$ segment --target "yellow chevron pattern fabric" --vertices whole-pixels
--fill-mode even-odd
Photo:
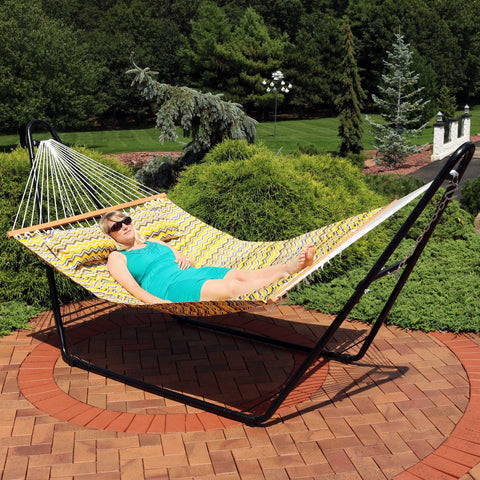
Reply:
[[[82,228],[75,228],[67,230],[53,230],[47,233],[47,241],[53,254],[67,267],[75,270],[84,264],[104,261],[115,248],[115,243],[112,239],[105,236],[103,238],[98,235],[99,227],[86,227]]]
[[[207,265],[246,269],[255,269],[289,261],[299,254],[307,244],[315,244],[315,262],[317,263],[334,248],[344,242],[354,231],[374,218],[382,209],[367,212],[285,241],[265,242],[250,242],[237,239],[208,225],[189,214],[164,197],[135,208],[126,213],[132,217],[135,226],[147,238],[152,236],[170,241],[171,245],[194,260],[198,267]],[[130,294],[111,277],[106,266],[107,255],[114,249],[113,241],[102,233],[98,226],[64,230],[38,231],[15,237],[43,260],[81,285],[98,297],[114,302],[131,305],[144,305]],[[288,290],[289,284],[294,283],[297,273],[262,289],[232,300],[217,302],[197,302],[154,305],[165,312],[187,315],[214,315],[248,309],[274,298],[277,292]]]
[[[98,226],[90,227],[74,228],[67,230],[53,230],[48,233],[46,238],[52,252],[67,268],[71,268],[75,270],[83,265],[99,262],[105,262],[111,252],[116,249],[114,240],[100,232]],[[158,214],[145,210],[140,212],[136,212],[131,215],[136,227],[145,238],[158,238],[164,241],[169,241],[179,237],[181,233],[176,223],[169,221],[161,220]]]

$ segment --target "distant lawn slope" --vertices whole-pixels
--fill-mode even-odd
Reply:
[[[274,137],[275,126],[274,122],[258,123],[256,143],[262,143],[275,152],[290,153],[297,150],[299,146],[312,147],[321,152],[337,152],[341,140],[338,136],[338,118],[332,117],[309,120],[293,120],[277,121],[276,128],[276,133]],[[146,151],[182,151],[184,143],[189,142],[181,134],[179,129],[179,142],[168,142],[162,145],[158,140],[159,132],[154,128],[148,129],[137,129],[73,132],[59,133],[63,141],[71,145],[82,145],[90,149],[106,154]],[[0,135],[0,151],[8,152],[19,144],[18,135]],[[415,141],[418,146],[433,142],[433,118],[429,125]],[[471,108],[472,122],[471,132],[472,136],[480,132],[480,106],[475,109]],[[365,121],[364,130],[364,149],[371,149],[371,137],[368,133],[368,126]],[[39,133],[35,138],[49,138],[48,133],[43,136]]]

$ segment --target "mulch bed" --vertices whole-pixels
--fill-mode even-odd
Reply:
[[[182,152],[166,152],[158,151],[156,152],[136,152],[108,155],[117,158],[123,163],[130,166],[135,169],[139,169],[144,164],[154,156],[162,156],[171,155],[175,160],[180,156]]]
[[[377,152],[376,150],[365,150],[365,153],[369,159],[365,160],[363,173],[370,174],[385,174],[394,173],[400,175],[407,175],[431,163],[432,148],[432,144],[429,144],[426,148],[411,156],[398,168],[394,170],[378,164],[373,159]],[[470,138],[472,142],[480,142],[480,133]]]

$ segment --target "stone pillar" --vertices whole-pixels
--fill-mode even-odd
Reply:
[[[443,121],[443,116],[442,112],[437,112],[437,121],[433,124],[434,134],[433,145],[432,150],[431,161],[440,160],[443,156],[444,149],[445,132],[446,122]]]

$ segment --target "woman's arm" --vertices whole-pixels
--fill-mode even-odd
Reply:
[[[151,238],[147,241],[150,241],[164,245],[171,249],[175,256],[177,265],[178,264],[179,269],[187,269],[191,267],[195,267],[195,263],[188,257],[166,243],[160,240],[152,238]]]
[[[107,266],[110,273],[114,279],[130,293],[144,303],[171,303],[170,301],[161,299],[149,293],[140,286],[128,270],[127,265],[126,257],[117,251],[113,251],[108,257]]]

